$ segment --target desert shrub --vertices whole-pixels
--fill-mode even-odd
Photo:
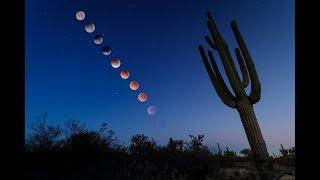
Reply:
[[[181,140],[174,140],[171,138],[169,138],[169,142],[167,143],[166,148],[168,151],[175,152],[182,152],[183,148],[183,141]]]
[[[131,143],[129,147],[129,151],[132,155],[136,156],[145,155],[151,155],[149,154],[158,150],[158,148],[156,142],[152,139],[150,139],[146,136],[142,134],[136,134],[138,135],[134,135],[131,139]]]
[[[63,143],[61,140],[62,133],[62,129],[58,125],[56,126],[47,124],[47,114],[43,114],[38,117],[37,121],[36,121],[30,125],[29,129],[30,129],[32,133],[27,136],[26,141],[25,147],[28,152],[47,152],[56,151],[60,149]]]
[[[34,157],[30,158],[27,166],[32,178],[36,180],[37,174],[50,174],[49,171],[56,173],[61,172],[72,175],[71,179],[77,179],[85,177],[88,179],[94,179],[98,176],[107,179],[194,179],[204,179],[217,173],[220,168],[231,167],[233,162],[238,161],[251,161],[252,155],[250,149],[244,149],[239,152],[245,156],[241,157],[235,152],[227,148],[223,152],[220,148],[219,143],[217,151],[212,152],[204,142],[204,135],[189,135],[190,140],[186,141],[170,138],[167,144],[163,146],[157,145],[156,141],[142,134],[137,134],[132,137],[129,146],[120,145],[114,132],[108,128],[106,123],[102,124],[97,130],[88,130],[85,125],[75,120],[70,120],[65,123],[63,127],[51,125],[47,125],[46,116],[45,114],[30,126],[31,133],[26,140],[25,147],[28,152],[83,152],[68,154],[66,156],[54,155]],[[274,162],[289,166],[294,165],[295,153],[295,148],[286,149],[281,146],[280,155],[272,158]],[[46,171],[44,167],[49,167]]]
[[[237,153],[231,150],[230,151],[228,147],[223,151],[222,156],[220,159],[220,165],[223,167],[231,167],[233,163],[234,162],[239,161],[239,158],[237,154],[235,154]]]
[[[209,150],[208,146],[203,144],[204,136],[205,135],[199,135],[195,136],[193,135],[189,135],[190,139],[190,141],[185,143],[186,145],[185,149],[184,150],[186,157],[185,156],[186,162],[186,164],[189,166],[185,169],[189,172],[191,178],[201,177],[203,178],[208,174],[215,170],[215,167],[217,167],[217,160],[216,162],[213,155]]]
[[[74,135],[75,134],[80,133],[86,130],[85,125],[84,123],[80,123],[80,121],[74,120],[73,119],[66,121],[64,124],[64,137],[67,138],[68,138]]]
[[[241,162],[242,161],[253,161],[253,157],[251,149],[247,148],[242,149],[239,153],[243,155],[240,157],[239,155],[238,158]]]
[[[277,156],[275,155],[274,154],[272,158],[271,156],[272,161],[275,163],[277,163],[281,165],[288,166],[295,166],[295,147],[294,147],[287,149],[284,148],[282,144],[280,150],[279,148],[280,153],[281,154]]]
[[[231,150],[229,150],[228,146],[224,152],[223,151],[223,155],[226,159],[230,160],[234,160],[237,159],[238,155],[237,157],[237,153]]]
[[[241,153],[244,157],[248,158],[253,156],[252,155],[251,149],[247,148],[243,149],[240,151],[240,155]]]

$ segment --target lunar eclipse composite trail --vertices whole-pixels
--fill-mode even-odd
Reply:
[[[85,31],[90,34],[93,34],[96,30],[96,25],[92,22],[87,22],[84,26]],[[117,69],[121,67],[122,62],[120,58],[116,57],[113,57],[110,63],[110,64],[113,69]],[[104,43],[104,39],[103,35],[99,34],[95,34],[92,39],[93,43],[97,45],[100,45]],[[131,80],[129,83],[129,87],[133,92],[137,91],[141,89],[139,82],[136,80]],[[148,101],[148,97],[146,92],[141,91],[137,96],[137,100],[141,103],[145,103]],[[108,45],[104,45],[100,50],[100,54],[101,53],[106,56],[110,56],[112,52],[112,48]],[[126,69],[122,69],[119,75],[120,75],[121,79],[126,80],[130,78],[131,77],[131,73],[130,71]],[[86,19],[86,15],[84,11],[80,10],[78,11],[77,11],[75,16],[78,21],[83,21]],[[155,105],[149,105],[146,110],[149,115],[155,115],[157,111]]]
[[[256,107],[256,115],[260,117],[262,129],[267,129],[277,123],[279,128],[270,128],[265,137],[270,140],[270,148],[277,152],[281,141],[286,148],[294,145],[295,115],[295,45],[295,3],[291,1],[283,1],[271,0],[258,3],[254,0],[244,1],[218,1],[206,0],[202,1],[124,0],[92,1],[84,0],[72,1],[26,0],[23,14],[24,24],[24,73],[24,102],[25,136],[32,132],[28,125],[39,121],[38,116],[48,113],[48,125],[62,125],[65,120],[73,119],[86,124],[89,129],[97,129],[104,122],[108,123],[109,128],[114,130],[122,143],[130,143],[131,136],[140,133],[153,138],[162,145],[167,142],[170,137],[189,140],[189,135],[205,134],[207,142],[214,147],[218,141],[240,150],[239,142],[248,142],[237,110],[226,107],[220,99],[203,64],[198,46],[203,45],[205,49],[212,50],[204,36],[211,36],[207,21],[207,10],[212,12],[220,33],[227,43],[241,80],[242,75],[235,51],[238,45],[230,24],[232,20],[236,20],[252,57],[262,82],[262,98]],[[218,53],[213,49],[213,55],[228,88],[232,89]],[[112,68],[111,60],[119,58],[120,64],[119,68]],[[139,85],[138,90],[131,90],[130,81],[136,81]],[[157,110],[155,115],[151,115],[153,108],[146,109],[153,104]],[[101,36],[99,45],[94,42],[96,34]],[[141,99],[140,93],[145,93],[147,100]],[[221,131],[222,128],[231,132]],[[99,43],[99,36],[95,39]]]

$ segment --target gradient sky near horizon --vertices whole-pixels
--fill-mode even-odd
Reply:
[[[206,24],[206,11],[212,11],[220,31],[232,49],[237,46],[229,22],[236,18],[240,30],[247,43],[248,48],[254,60],[262,86],[261,101],[254,105],[261,129],[270,152],[277,152],[281,144],[288,148],[295,145],[295,108],[294,35],[294,0],[129,0],[80,0],[76,1],[64,0],[27,0],[25,4],[25,50],[26,72],[25,105],[26,133],[30,132],[27,127],[41,114],[47,113],[49,123],[60,124],[69,119],[75,119],[85,123],[90,128],[97,128],[105,121],[115,132],[121,143],[128,144],[132,135],[142,133],[154,139],[161,144],[165,144],[170,137],[187,140],[189,134],[205,134],[205,143],[212,147],[218,142],[223,147],[227,146],[237,150],[249,146],[237,110],[229,108],[221,102],[214,89],[200,57],[197,46],[201,44],[208,48],[203,37],[209,33]],[[129,81],[134,79],[141,83],[140,90],[145,91],[149,96],[147,103],[140,103],[137,99],[138,92],[129,89]],[[99,52],[103,45],[112,45],[113,50],[111,55],[106,57]],[[121,58],[122,63],[120,69],[111,69],[110,62],[113,57]],[[96,28],[95,33],[89,34],[84,30],[84,23],[95,22]],[[119,75],[122,68],[128,68],[132,73],[129,80],[122,80]],[[104,34],[104,41],[102,45],[95,45],[91,38],[97,34]],[[87,18],[83,21],[77,21],[74,14],[79,10],[85,11]],[[147,115],[146,108],[154,103],[158,111],[155,116]],[[220,58],[216,56],[220,68],[222,68]]]

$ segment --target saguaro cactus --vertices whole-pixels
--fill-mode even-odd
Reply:
[[[269,156],[267,150],[266,145],[259,127],[255,113],[252,105],[256,103],[260,100],[261,88],[258,76],[250,54],[242,37],[238,29],[237,23],[234,21],[231,22],[231,27],[233,31],[240,49],[235,47],[235,52],[240,68],[242,76],[242,81],[240,78],[230,52],[228,46],[221,35],[211,14],[207,12],[208,19],[207,23],[212,37],[212,41],[209,36],[205,36],[205,39],[209,45],[213,50],[217,51],[220,57],[234,94],[234,96],[226,85],[221,75],[213,55],[209,49],[208,57],[202,45],[198,47],[204,64],[213,85],[216,91],[223,103],[232,108],[236,108],[238,111],[250,145],[254,159],[259,169],[268,161]],[[244,89],[249,85],[249,80],[251,85],[251,91],[248,96]],[[210,66],[209,59],[212,64]]]

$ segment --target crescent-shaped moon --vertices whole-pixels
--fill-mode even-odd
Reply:
[[[109,46],[104,46],[102,49],[102,53],[105,55],[110,55],[111,53],[111,47]]]
[[[95,35],[93,39],[94,43],[97,44],[101,44],[103,41],[103,36],[99,35]]]

